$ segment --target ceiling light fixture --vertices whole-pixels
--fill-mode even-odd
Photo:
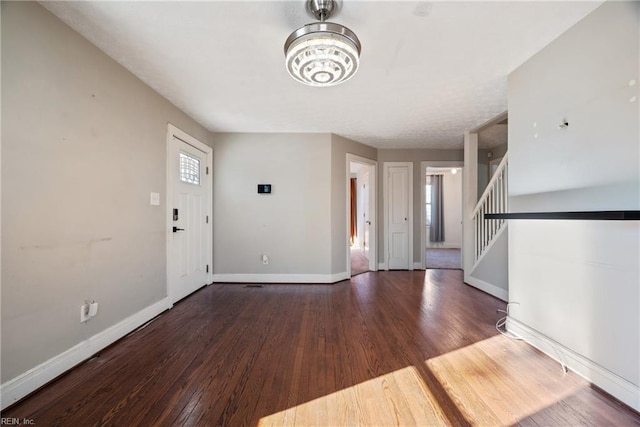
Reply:
[[[306,85],[323,87],[336,85],[345,82],[355,74],[359,65],[359,57],[361,50],[361,44],[355,33],[342,25],[330,22],[325,22],[337,8],[336,0],[308,0],[307,9],[319,22],[310,23],[294,31],[287,39],[284,46],[287,70],[293,78]]]

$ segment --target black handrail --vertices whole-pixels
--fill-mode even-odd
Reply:
[[[635,221],[640,220],[640,210],[624,210],[620,211],[584,211],[562,212],[530,212],[508,213],[488,213],[484,214],[484,219],[495,219],[518,220],[526,219],[543,220],[630,220]]]

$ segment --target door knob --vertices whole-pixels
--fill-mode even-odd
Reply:
[[[175,226],[174,225],[173,230],[174,233],[178,231],[184,231],[184,229],[183,228],[179,228]]]
[[[371,221],[365,221],[367,225],[371,225]]]

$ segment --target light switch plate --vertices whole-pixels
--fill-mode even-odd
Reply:
[[[159,206],[160,204],[160,193],[152,192],[150,194],[150,204],[153,206]]]

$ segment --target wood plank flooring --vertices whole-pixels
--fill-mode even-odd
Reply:
[[[456,248],[426,248],[425,254],[426,268],[429,269],[461,269],[461,250]]]
[[[262,288],[247,288],[240,285],[211,285],[193,294],[153,321],[28,398],[3,412],[2,417],[29,418],[40,426],[88,426],[92,425],[139,426],[376,425],[593,425],[640,426],[640,417],[602,394],[571,372],[564,376],[558,364],[522,342],[512,341],[496,332],[494,325],[503,302],[463,284],[461,270],[435,270],[431,271],[365,273],[334,285],[267,285]]]
[[[360,248],[355,247],[351,247],[350,250],[351,274],[353,276],[364,273],[369,271],[369,259],[365,257],[364,250]]]

